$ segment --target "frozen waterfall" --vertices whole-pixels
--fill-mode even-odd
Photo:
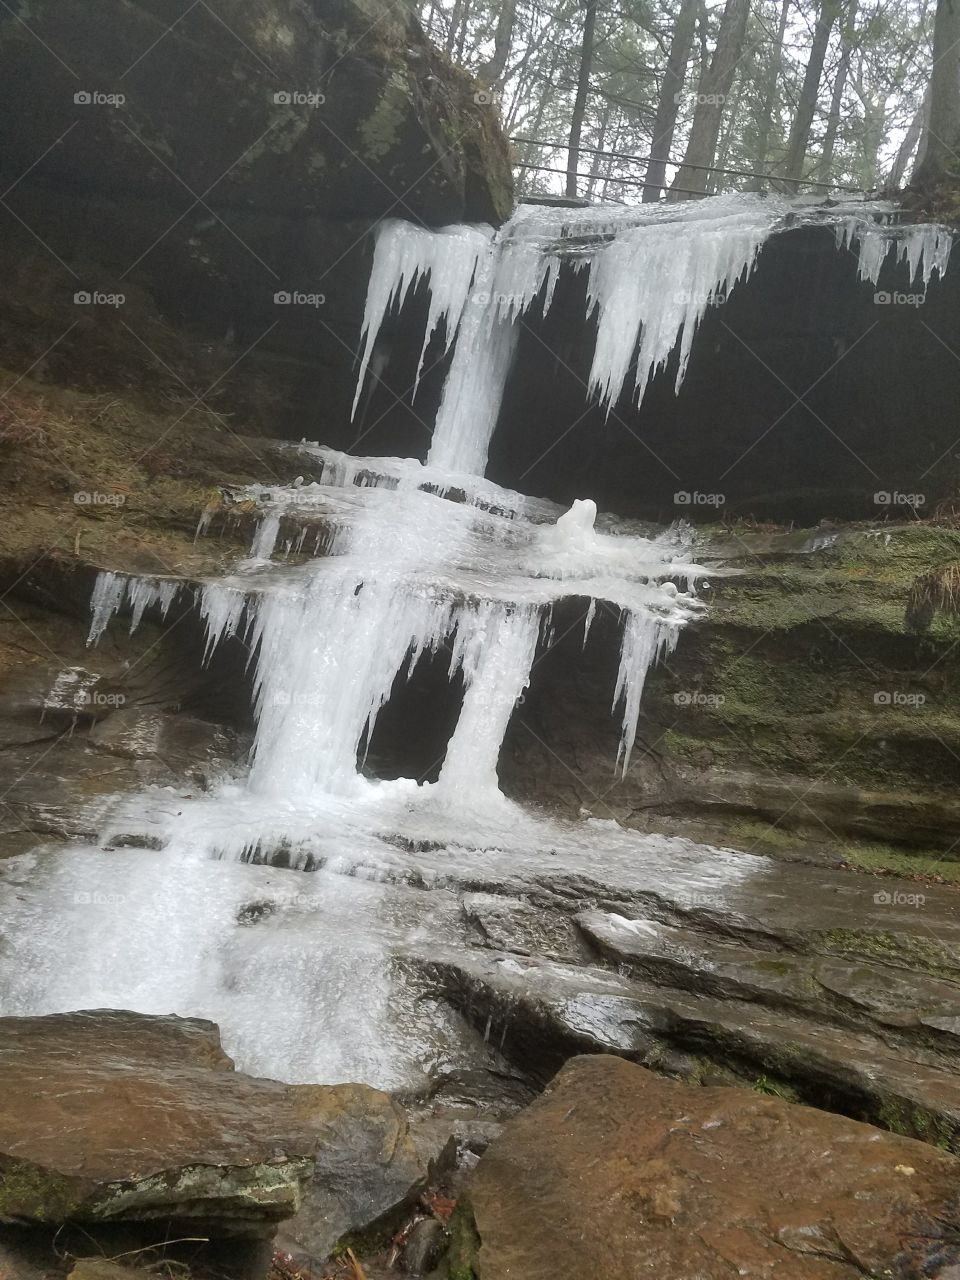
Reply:
[[[649,381],[677,352],[676,387],[684,377],[697,327],[707,308],[749,276],[767,239],[790,226],[832,226],[839,251],[856,249],[860,278],[874,281],[891,253],[923,284],[945,271],[952,238],[941,226],[899,226],[892,207],[876,202],[834,204],[783,197],[740,194],[683,203],[620,208],[566,209],[523,205],[498,234],[488,227],[450,226],[433,232],[392,218],[379,225],[365,308],[354,409],[358,406],[382,324],[419,289],[430,295],[415,378],[437,333],[444,352],[454,349],[426,465],[409,458],[357,458],[303,442],[298,452],[321,470],[310,484],[254,486],[237,495],[260,512],[249,556],[231,578],[202,585],[196,601],[207,625],[208,653],[227,636],[243,637],[255,668],[257,730],[247,787],[262,797],[356,795],[370,791],[362,762],[380,712],[398,681],[410,675],[423,655],[444,653],[449,677],[463,682],[463,705],[436,784],[419,792],[435,801],[477,808],[497,796],[497,761],[512,709],[528,683],[553,605],[566,596],[585,600],[585,635],[600,605],[614,611],[622,630],[620,662],[611,702],[622,718],[618,765],[626,771],[637,731],[641,695],[649,669],[676,644],[680,628],[701,608],[693,592],[704,574],[674,537],[654,539],[596,531],[596,505],[586,497],[567,512],[499,488],[483,478],[486,456],[522,324],[532,308],[550,309],[562,269],[585,272],[584,317],[596,314],[597,336],[587,391],[611,411],[624,393],[641,401]],[[104,573],[95,587],[90,641],[98,640],[113,613],[127,607],[134,628],[151,606],[165,616],[178,588],[171,580],[129,580]],[[313,521],[315,557],[298,564],[276,564],[277,552],[304,555],[307,523]],[[301,527],[293,543],[282,532]]]
[[[833,227],[840,250],[857,246],[859,277],[875,284],[888,253],[908,263],[911,279],[926,283],[945,271],[953,238],[944,226],[900,226],[893,206],[877,201],[839,204],[779,196],[742,193],[674,204],[569,209],[524,205],[496,235],[473,228],[449,228],[439,232],[401,232],[392,220],[379,228],[366,312],[361,379],[385,315],[405,297],[413,280],[429,278],[437,299],[430,309],[423,351],[440,316],[444,316],[447,348],[458,324],[460,329],[433,436],[427,464],[451,471],[482,474],[520,333],[532,308],[549,311],[562,267],[587,273],[584,319],[595,313],[599,329],[587,390],[611,413],[624,393],[640,403],[653,376],[678,351],[676,389],[683,382],[696,329],[709,307],[725,300],[753,271],[763,244],[772,235],[804,225]],[[457,235],[465,238],[454,252],[449,238]]]
[[[596,317],[597,339],[583,404],[592,395],[612,414],[623,395],[639,400],[676,351],[679,387],[705,310],[751,275],[769,237],[790,225],[828,225],[840,251],[856,253],[860,278],[874,281],[892,253],[923,283],[945,270],[951,240],[940,227],[901,228],[889,207],[739,195],[673,205],[591,209],[522,207],[502,230],[472,226],[431,231],[392,219],[379,226],[364,315],[354,414],[383,356],[376,349],[383,323],[417,293],[424,312],[413,393],[432,355],[452,354],[428,459],[351,456],[320,444],[289,445],[291,483],[262,483],[225,493],[226,506],[254,520],[247,551],[227,576],[206,580],[101,572],[92,591],[89,643],[99,643],[118,614],[131,631],[147,621],[169,627],[192,611],[206,627],[205,661],[226,645],[245,655],[255,694],[252,755],[205,792],[188,783],[150,787],[109,804],[95,844],[43,849],[3,861],[0,878],[11,890],[2,915],[19,945],[0,954],[3,1013],[30,1013],[107,1006],[212,1018],[241,1069],[299,1081],[362,1080],[381,1087],[411,1089],[493,1051],[428,987],[415,985],[437,948],[463,945],[463,891],[494,877],[521,896],[530,882],[581,884],[593,860],[618,869],[629,890],[699,898],[753,872],[760,860],[627,831],[611,818],[565,822],[515,804],[501,793],[498,768],[504,741],[554,635],[557,605],[572,600],[573,651],[619,626],[619,658],[604,693],[620,731],[610,759],[611,781],[631,765],[646,678],[704,609],[692,530],[682,526],[653,535],[599,514],[589,493],[564,508],[499,487],[484,477],[487,453],[524,323],[552,307],[562,271],[583,273],[583,318]],[[443,756],[423,777],[378,777],[373,736],[385,705],[426,659],[433,679],[450,679],[451,713]],[[94,677],[70,667],[49,695],[49,705],[73,705],[75,688]],[[197,537],[210,533],[211,512],[204,513]]]

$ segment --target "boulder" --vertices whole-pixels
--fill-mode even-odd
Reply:
[[[960,1272],[956,1189],[960,1160],[929,1146],[824,1112],[732,1088],[694,1088],[661,1078],[614,1057],[580,1057],[568,1063],[541,1099],[513,1120],[480,1161],[455,1216],[451,1274],[476,1280],[554,1280],[558,1276],[604,1276],[604,1280],[769,1278],[780,1280],[855,1280],[867,1274],[906,1280],[953,1280]]]
[[[403,1108],[387,1094],[364,1085],[346,1084],[332,1087],[296,1086],[290,1091],[318,1140],[316,1170],[306,1190],[301,1211],[283,1226],[278,1242],[280,1247],[308,1266],[322,1264],[340,1243],[368,1241],[387,1229],[420,1195],[435,1176],[455,1162],[456,1144],[452,1137],[452,1125],[411,1124]]]
[[[389,216],[437,226],[464,221],[501,223],[513,209],[509,148],[487,93],[429,43],[409,5],[379,0],[230,0],[190,5],[178,0],[108,0],[92,9],[82,0],[17,0],[0,8],[0,102],[16,125],[0,141],[0,169],[10,175],[7,228],[0,263],[10,285],[0,308],[0,332],[9,368],[29,368],[45,383],[131,393],[155,406],[187,394],[196,411],[178,415],[202,438],[206,410],[232,415],[232,427],[293,437],[348,429],[374,224]],[[401,435],[422,446],[424,402],[413,408],[407,389],[421,339],[405,319],[400,334],[383,335],[399,347],[395,391],[370,392],[368,445],[373,453],[411,452]],[[156,474],[179,475],[184,458],[167,437],[155,456],[117,441],[126,476],[145,459]],[[424,378],[423,395],[436,393],[442,370]]]
[[[184,6],[179,0],[110,0],[93,8],[81,0],[17,0],[0,19],[0,98],[20,126],[7,132],[0,151],[4,171],[19,175],[45,157],[35,181],[103,195],[147,198],[213,217],[229,207],[280,215],[399,216],[430,221],[503,220],[512,208],[512,181],[508,153],[487,94],[433,49],[407,5],[377,0],[219,0],[217,5]]]
[[[203,1223],[212,1234],[263,1235],[299,1208],[302,1187],[312,1170],[316,1140],[286,1085],[237,1074],[221,1047],[214,1023],[105,1009],[36,1017],[0,1019],[0,1221],[8,1223],[54,1223],[68,1220],[116,1222],[162,1218]]]

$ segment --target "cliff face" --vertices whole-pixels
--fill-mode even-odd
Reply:
[[[479,86],[449,63],[430,45],[408,7],[373,0],[225,0],[215,8],[172,0],[138,0],[89,6],[80,0],[42,0],[13,6],[0,26],[0,66],[4,109],[19,125],[5,133],[0,158],[13,177],[28,174],[30,184],[123,201],[140,197],[202,212],[246,209],[272,215],[382,216],[388,213],[433,222],[504,219],[512,205],[512,182],[504,140]]]
[[[323,434],[323,417],[347,421],[355,346],[369,266],[369,228],[389,215],[425,222],[501,221],[512,208],[512,177],[507,145],[486,93],[433,48],[406,7],[366,0],[308,3],[304,0],[230,0],[215,7],[166,0],[88,5],[79,0],[43,0],[0,13],[0,102],[11,125],[0,144],[5,193],[3,271],[9,285],[0,313],[4,361],[15,375],[36,364],[42,379],[73,387],[120,390],[130,386],[179,396],[185,387],[251,430],[268,434]]]

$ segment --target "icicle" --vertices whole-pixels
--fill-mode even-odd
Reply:
[[[451,627],[451,602],[432,595],[403,592],[388,575],[383,581],[364,582],[356,573],[318,573],[302,595],[272,594],[264,598],[252,624],[252,647],[259,646],[256,681],[258,726],[250,785],[255,791],[290,795],[347,792],[357,781],[357,751],[365,732],[368,736],[410,650],[434,649]]]
[[[251,545],[250,554],[251,559],[262,561],[269,561],[273,555],[279,533],[281,520],[281,513],[272,510],[266,514],[259,523]]]
[[[953,243],[952,233],[948,228],[935,224],[896,226],[886,218],[880,221],[871,220],[855,215],[844,218],[837,224],[836,235],[838,249],[852,249],[854,242],[858,244],[858,277],[875,285],[890,253],[895,252],[896,262],[907,262],[911,284],[921,281],[925,289],[935,273],[939,277],[945,275]]]
[[[625,619],[617,681],[612,710],[623,700],[622,731],[617,763],[621,770],[621,776],[625,776],[629,764],[637,730],[641,698],[648,671],[664,653],[671,653],[675,647],[679,636],[679,628],[675,620],[645,612],[627,612]]]
[[[493,233],[491,228],[483,226],[450,226],[437,231],[428,231],[396,218],[379,223],[374,258],[365,306],[362,335],[363,346],[351,420],[356,414],[372,352],[383,321],[391,308],[401,306],[419,281],[429,276],[431,292],[430,309],[415,380],[415,392],[418,385],[430,337],[443,320],[445,328],[445,349],[449,349],[458,326],[479,256],[484,252]]]
[[[92,619],[87,639],[87,645],[96,645],[112,619],[121,607],[126,587],[125,579],[121,575],[108,571],[98,573],[91,598]]]
[[[258,597],[249,599],[243,590],[233,586],[215,582],[203,584],[199,601],[200,612],[206,628],[206,644],[203,656],[203,664],[207,663],[213,651],[224,638],[235,635],[246,611],[256,612],[261,602]]]
[[[480,805],[498,792],[497,767],[501,746],[513,708],[527,685],[540,631],[540,610],[528,606],[518,609],[487,603],[476,609],[459,612],[451,669],[462,668],[466,688],[459,720],[447,749],[438,784],[438,793],[458,803]]]
[[[754,270],[760,248],[779,218],[777,206],[749,205],[741,212],[698,221],[695,230],[682,220],[641,226],[625,232],[595,255],[588,286],[589,308],[598,315],[598,334],[588,385],[610,411],[619,399],[639,341],[633,390],[639,405],[653,374],[664,367],[679,341],[679,361],[675,386],[678,391],[685,375],[694,334],[708,306],[724,302],[731,290]]]
[[[154,581],[142,578],[127,579],[126,597],[132,608],[130,634],[138,629],[147,608],[157,605],[162,619],[165,619],[171,605],[179,589],[179,583],[172,581]]]
[[[161,618],[165,619],[170,607],[177,595],[181,584],[174,580],[157,580],[139,577],[129,577],[111,572],[101,572],[98,576],[91,598],[92,619],[87,641],[87,645],[95,645],[114,616],[127,604],[131,606],[131,620],[129,629],[131,634],[139,627],[146,609],[155,606],[159,608]]]
[[[596,611],[596,600],[591,598],[584,620],[584,628],[582,646],[585,649]]]
[[[522,237],[523,217],[518,214],[493,242],[478,271],[444,388],[427,462],[430,467],[482,475],[519,335],[518,320],[542,294],[545,312],[553,300],[560,264],[559,258],[545,249],[539,240]]]

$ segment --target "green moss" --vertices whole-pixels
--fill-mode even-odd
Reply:
[[[936,1115],[922,1108],[913,1106],[901,1098],[885,1098],[876,1116],[876,1124],[894,1133],[922,1141],[948,1152],[957,1152],[960,1139],[956,1126],[942,1116]]]
[[[919,969],[934,976],[955,977],[960,971],[960,958],[932,939],[906,933],[894,934],[887,931],[874,932],[851,929],[835,929],[811,934],[811,949],[856,956],[901,964],[905,968]]]
[[[406,83],[397,72],[390,77],[375,109],[359,128],[359,135],[364,158],[372,162],[382,161],[397,146],[402,128],[411,111],[411,101]]]
[[[754,1092],[768,1096],[774,1096],[790,1102],[797,1103],[802,1102],[798,1091],[784,1081],[772,1079],[766,1075],[761,1075],[756,1079],[751,1087]]]
[[[0,1169],[0,1221],[13,1222],[27,1219],[43,1222],[58,1222],[75,1215],[80,1209],[82,1198],[78,1199],[77,1184],[74,1180],[28,1162],[10,1162]]]
[[[850,843],[839,846],[837,851],[846,863],[860,869],[876,871],[889,871],[905,877],[920,875],[940,878],[949,883],[960,883],[960,863],[952,856],[937,850],[905,850],[881,844]]]
[[[448,1280],[475,1280],[478,1275],[477,1260],[481,1242],[475,1223],[468,1196],[461,1196],[448,1227],[450,1238],[450,1248],[447,1256]]]

